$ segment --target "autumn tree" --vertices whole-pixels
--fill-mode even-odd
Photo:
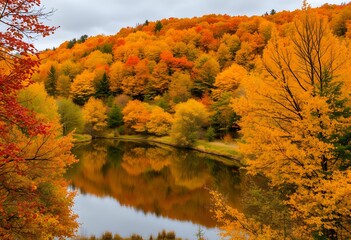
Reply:
[[[95,92],[94,83],[95,74],[86,70],[81,73],[81,74],[77,75],[72,84],[71,85],[71,94],[74,102],[79,105],[83,105]]]
[[[220,65],[221,69],[222,69],[231,62],[232,58],[229,47],[224,43],[221,43],[219,47],[217,53],[218,62]]]
[[[82,113],[83,111],[83,116],[85,123],[87,126],[91,135],[95,134],[97,132],[101,132],[107,125],[107,111],[106,107],[102,101],[102,100],[91,97],[86,103],[83,108]]]
[[[36,113],[36,117],[39,119],[43,118],[50,121],[58,121],[59,117],[57,111],[57,105],[55,100],[50,96],[48,94],[45,90],[44,85],[39,83],[34,83],[19,92],[18,96],[18,100],[22,105]]]
[[[60,115],[60,121],[62,125],[63,131],[63,135],[66,135],[74,130],[77,132],[83,132],[84,122],[81,108],[77,105],[72,102],[72,100],[64,98],[62,98],[57,101],[58,108],[58,112]]]
[[[245,67],[249,69],[252,69],[253,67],[253,61],[255,56],[253,47],[247,42],[242,42],[240,46],[241,46],[239,50],[236,53],[235,57],[235,61],[236,63]]]
[[[69,137],[61,138],[57,123],[46,118],[44,112],[39,119],[33,110],[28,109],[17,101],[19,91],[25,88],[31,83],[29,80],[39,62],[39,58],[33,57],[38,53],[34,46],[25,41],[37,36],[46,36],[52,33],[56,28],[44,25],[41,20],[49,15],[41,8],[39,0],[31,0],[27,1],[0,1],[0,61],[6,64],[1,64],[0,79],[0,171],[0,239],[43,239],[73,237],[77,225],[75,221],[76,216],[72,213],[71,208],[73,204],[73,195],[67,192],[67,185],[62,176],[67,166],[76,160],[70,152],[71,145]]]
[[[88,56],[82,59],[83,65],[86,69],[91,70],[92,70],[99,66],[102,66],[110,64],[112,61],[112,55],[107,53],[102,53],[101,51],[97,50],[92,52],[88,55]]]
[[[148,61],[147,59],[141,60],[136,56],[130,56],[127,61],[124,67],[124,76],[122,80],[122,87],[121,87],[124,93],[138,98],[141,98],[142,96],[145,92],[145,87],[147,84],[151,75],[150,74],[150,70],[148,66]]]
[[[166,112],[161,108],[157,106],[154,106],[151,111],[150,116],[150,120],[149,120],[146,125],[148,133],[154,134],[158,136],[161,136],[168,135],[172,126],[173,120],[173,119],[172,115]]]
[[[172,75],[170,84],[169,89],[169,96],[174,103],[178,104],[178,103],[187,101],[191,96],[191,89],[193,85],[193,82],[192,82],[189,74],[187,73],[177,72]]]
[[[68,76],[71,81],[80,73],[81,73],[83,69],[82,64],[78,62],[74,62],[70,59],[68,59],[60,65],[61,71],[60,71],[61,73],[59,77],[63,75]]]
[[[333,18],[331,23],[332,29],[334,34],[338,36],[344,36],[346,33],[348,29],[347,28],[347,23],[350,22],[351,18],[351,10],[350,6],[348,6],[341,11]]]
[[[60,75],[57,80],[57,94],[60,96],[68,98],[70,94],[71,82],[69,77],[65,75]]]
[[[191,99],[186,102],[176,105],[176,111],[174,116],[174,120],[171,131],[171,137],[175,140],[176,144],[180,146],[187,147],[193,145],[198,138],[199,132],[201,129],[201,127],[207,124],[209,115],[204,105],[193,99]]]
[[[240,49],[241,43],[241,42],[238,36],[234,34],[235,35],[231,35],[227,33],[223,35],[221,41],[227,46],[228,46],[230,54],[231,54],[231,59],[234,59],[236,55],[236,52]],[[218,51],[219,53],[219,48]]]
[[[109,75],[110,85],[110,90],[115,93],[121,93],[122,91],[122,83],[124,75],[124,73],[123,69],[124,65],[123,63],[119,61],[115,61],[110,67]]]
[[[220,66],[217,60],[211,56],[206,54],[204,54],[197,59],[193,70],[193,74],[195,79],[195,82],[192,91],[195,94],[200,96],[205,92],[211,88],[212,88],[215,81],[215,79],[217,75],[220,71]]]
[[[224,92],[233,92],[238,88],[240,83],[242,79],[243,78],[247,76],[247,73],[245,69],[241,66],[235,63],[228,68],[223,71],[216,76],[214,86],[215,88],[212,93],[213,97],[218,99]]]
[[[131,128],[135,130],[136,132],[140,132],[142,133],[147,131],[147,129],[146,125],[148,122],[150,118],[150,106],[146,103],[144,103],[138,100],[132,100],[134,101],[129,101],[127,105],[125,107],[122,112],[123,114],[123,120],[126,126]]]
[[[151,88],[157,93],[163,94],[165,91],[166,90],[168,89],[170,81],[169,70],[167,65],[164,61],[160,61],[153,69],[152,76],[150,80],[150,88]]]
[[[288,37],[280,37],[274,34],[263,54],[263,69],[258,79],[244,81],[246,96],[234,104],[235,108],[242,117],[241,124],[244,143],[241,147],[241,151],[246,156],[249,174],[263,174],[270,182],[272,188],[286,192],[284,204],[288,207],[292,225],[282,233],[286,239],[311,239],[314,235],[321,239],[338,239],[350,237],[351,227],[350,223],[351,203],[350,135],[351,125],[350,80],[349,71],[350,67],[349,52],[344,42],[333,36],[325,20],[315,14],[305,5],[301,17],[294,22],[294,28]],[[261,225],[266,233],[276,233],[276,226]],[[251,231],[253,238],[263,232]],[[236,219],[244,219],[235,213]],[[228,222],[227,227],[235,226]]]

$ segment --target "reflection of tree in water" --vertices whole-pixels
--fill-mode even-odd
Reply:
[[[240,189],[242,177],[243,177],[243,173],[239,171],[238,167],[234,166],[228,166],[222,163],[216,162],[206,158],[206,162],[214,179],[213,185],[212,187],[220,191],[221,192],[227,192],[227,195],[233,193],[237,194]],[[228,191],[228,189],[234,189],[237,191]],[[232,197],[236,197],[238,196],[234,196]]]
[[[154,171],[159,173],[162,169],[170,164],[170,160],[169,153],[160,148],[147,148],[137,147],[130,150],[123,155],[123,161],[121,165],[129,174],[135,176],[140,174]]]
[[[194,189],[203,188],[209,181],[211,177],[209,173],[209,169],[205,162],[200,159],[196,154],[197,152],[181,150],[183,151],[177,151],[173,152],[172,159],[171,170],[172,174],[175,179],[177,185],[186,187],[189,189]]]
[[[209,211],[210,204],[209,193],[203,186],[215,187],[229,193],[233,191],[233,185],[229,186],[234,180],[227,179],[231,170],[226,174],[226,165],[217,169],[218,162],[214,162],[209,155],[191,151],[180,151],[170,147],[151,145],[144,142],[103,141],[99,140],[89,144],[75,148],[74,152],[81,161],[67,174],[74,184],[82,191],[99,196],[111,196],[123,205],[127,205],[145,212],[149,212],[174,219],[190,221],[208,227],[214,227],[215,223]],[[214,176],[213,173],[223,174],[223,176]],[[226,184],[221,188],[221,182]]]

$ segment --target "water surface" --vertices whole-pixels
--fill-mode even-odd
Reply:
[[[195,234],[201,229],[207,239],[218,239],[217,234],[216,223],[210,211],[211,205],[208,189],[216,189],[225,194],[233,206],[238,206],[240,176],[236,167],[222,164],[219,157],[188,150],[178,150],[169,146],[151,144],[146,142],[131,142],[112,140],[101,140],[86,144],[77,145],[73,151],[80,161],[68,171],[67,176],[72,182],[72,188],[77,189],[79,193],[75,200],[74,211],[79,214],[80,229],[79,234],[87,236],[94,235],[99,236],[106,231],[117,233],[123,237],[127,237],[135,233],[147,238],[151,235],[155,235],[162,230],[175,231],[177,236],[186,239],[196,239]]]

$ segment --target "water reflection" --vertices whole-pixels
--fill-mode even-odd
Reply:
[[[240,177],[236,168],[226,166],[218,161],[214,161],[213,156],[193,151],[177,150],[171,147],[159,146],[141,142],[128,142],[112,140],[100,140],[88,144],[75,146],[74,153],[81,160],[66,174],[72,182],[72,186],[79,189],[81,193],[90,193],[86,196],[79,196],[76,201],[76,208],[80,209],[79,202],[89,201],[94,196],[102,198],[101,202],[92,206],[90,211],[95,213],[106,207],[104,200],[109,199],[117,202],[110,210],[111,214],[120,212],[122,207],[127,207],[134,211],[143,212],[145,224],[133,225],[134,229],[133,233],[139,233],[147,225],[158,222],[154,219],[173,219],[174,231],[176,222],[189,222],[209,228],[214,228],[216,224],[211,216],[209,194],[206,188],[215,188],[226,195],[234,206],[238,203]],[[98,224],[106,227],[105,231],[118,232],[126,229],[115,224],[114,228],[110,230],[110,218],[106,217],[105,222],[99,219]],[[158,229],[150,229],[154,235],[163,229],[159,224],[155,224]],[[88,225],[81,215],[80,219],[83,223],[85,229]],[[97,232],[86,229],[83,232],[100,234]],[[172,226],[168,226],[164,229],[172,230]],[[79,215],[93,214],[84,212]],[[193,239],[194,232],[188,238]],[[134,215],[129,212],[129,216]]]

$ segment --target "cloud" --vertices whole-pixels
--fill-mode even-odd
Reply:
[[[293,10],[301,7],[302,1],[290,0],[268,0],[264,1],[250,0],[241,1],[237,0],[152,0],[58,0],[42,0],[42,4],[48,9],[56,9],[56,11],[47,24],[61,27],[53,36],[38,40],[35,44],[38,49],[52,48],[67,40],[80,37],[85,34],[89,36],[101,34],[109,35],[117,33],[121,27],[135,26],[146,21],[144,20],[154,21],[165,18],[175,17],[179,18],[188,17],[201,16],[207,14],[250,15],[261,15],[273,9],[279,11],[284,10]],[[323,5],[324,1],[315,0],[311,2],[312,6],[318,6]],[[328,2],[341,4],[342,0],[333,0]]]

